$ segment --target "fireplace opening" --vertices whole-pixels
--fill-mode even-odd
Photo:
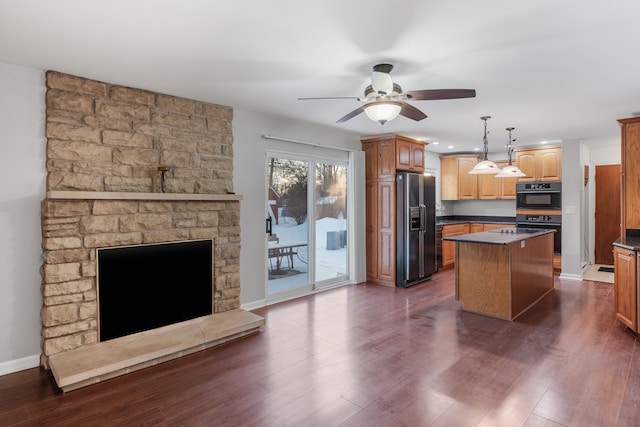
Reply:
[[[121,247],[101,248],[97,250],[98,326],[99,341],[104,341],[212,314],[213,302],[213,243],[211,239]]]

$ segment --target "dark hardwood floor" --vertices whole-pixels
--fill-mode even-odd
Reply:
[[[263,331],[236,341],[63,395],[56,392],[47,372],[32,369],[0,377],[0,425],[84,425],[334,426],[640,426],[640,351],[637,340],[613,318],[613,285],[605,283],[556,280],[554,292],[512,323],[461,311],[453,296],[453,270],[437,273],[432,280],[405,290],[369,284],[347,286],[254,311],[267,319]]]

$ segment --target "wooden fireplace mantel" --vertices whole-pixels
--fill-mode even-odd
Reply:
[[[83,191],[48,191],[46,195],[47,199],[66,200],[147,200],[170,201],[239,201],[243,199],[243,195],[229,194],[207,194],[185,193],[151,193],[129,192],[105,192]]]

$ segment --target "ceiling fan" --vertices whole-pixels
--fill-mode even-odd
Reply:
[[[400,115],[416,121],[420,121],[428,116],[407,102],[408,101],[453,99],[476,97],[475,89],[442,89],[418,90],[403,92],[401,86],[393,81],[390,74],[393,68],[392,64],[384,63],[373,66],[371,77],[371,84],[366,87],[364,93],[364,98],[358,97],[351,97],[297,98],[301,100],[336,99],[353,99],[366,102],[365,104],[337,120],[337,123],[342,123],[364,112],[369,118],[382,124]]]

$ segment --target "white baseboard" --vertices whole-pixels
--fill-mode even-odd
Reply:
[[[34,356],[29,356],[19,359],[12,360],[0,363],[0,376],[36,367],[38,367],[40,363],[40,355],[32,355]]]
[[[561,279],[573,280],[580,281],[582,280],[582,275],[578,275],[561,273],[559,277]]]
[[[256,309],[261,308],[266,306],[266,301],[264,300],[259,300],[257,301],[256,301],[241,305],[241,309],[243,309],[249,311]]]

